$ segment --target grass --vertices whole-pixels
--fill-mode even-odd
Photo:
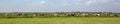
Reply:
[[[109,17],[111,18],[106,18],[94,17],[86,17],[88,18],[82,17],[84,18],[76,17],[66,17],[68,18],[64,17],[63,18],[59,17],[56,17],[54,18],[4,18],[0,19],[0,24],[120,24],[119,21],[120,23],[120,18],[115,18]]]

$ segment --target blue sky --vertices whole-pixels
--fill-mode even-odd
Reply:
[[[86,12],[120,12],[120,7],[119,3],[120,5],[120,0],[0,0],[0,12],[62,12],[60,11],[65,12],[75,11]]]

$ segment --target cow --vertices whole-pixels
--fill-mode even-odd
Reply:
[[[76,14],[76,16],[80,16],[80,14]]]
[[[54,14],[54,16],[59,16],[59,14]]]
[[[66,14],[62,14],[61,14],[56,13],[52,15],[56,16],[66,16]]]
[[[109,16],[114,16],[114,14],[109,14]]]
[[[44,14],[35,13],[35,14],[32,15],[34,16],[44,16]]]
[[[29,14],[19,13],[18,12],[17,16],[27,16]]]
[[[94,14],[92,15],[98,16],[102,15],[100,14]]]
[[[77,14],[65,14],[68,16],[75,16]]]
[[[38,16],[35,14],[33,14],[33,16]]]
[[[118,17],[118,15],[116,14],[108,14],[109,16]]]
[[[86,14],[84,13],[80,15],[85,16],[86,16],[90,14]]]

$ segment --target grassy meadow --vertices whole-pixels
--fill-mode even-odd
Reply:
[[[81,17],[83,18],[77,17],[55,17],[53,18],[1,18],[0,20],[0,24],[120,24],[120,18],[116,17],[117,18],[113,17],[109,17],[105,18],[104,16],[104,18],[98,17]]]
[[[22,16],[18,16],[13,14],[14,15],[10,14],[6,16],[4,14],[0,14],[0,24],[120,24],[120,15],[117,16],[119,17],[113,16],[109,16],[102,14],[104,15],[98,16],[91,15],[85,16],[56,16],[48,14],[45,14],[45,16],[33,16],[33,14],[30,14]]]

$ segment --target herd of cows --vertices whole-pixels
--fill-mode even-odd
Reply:
[[[54,16],[86,16],[84,17],[91,16],[111,16],[118,17],[120,15],[118,14],[89,14],[83,13],[81,14],[54,14]]]
[[[5,14],[0,14],[0,15],[5,16],[86,16],[84,17],[89,16],[110,16],[119,17],[120,15],[120,14],[116,14],[108,13],[104,14],[100,13],[3,13]]]

